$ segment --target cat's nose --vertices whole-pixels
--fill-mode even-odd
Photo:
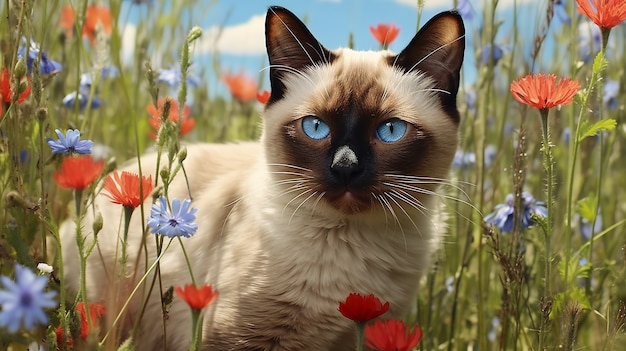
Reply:
[[[331,170],[339,179],[343,184],[348,184],[355,174],[360,173],[359,162],[356,154],[349,146],[345,145],[338,148],[335,152],[331,166]]]

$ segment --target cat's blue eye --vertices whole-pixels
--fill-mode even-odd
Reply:
[[[384,142],[388,143],[395,142],[401,139],[405,134],[407,130],[407,123],[399,119],[392,119],[384,122],[379,125],[376,131],[377,138]]]
[[[302,119],[302,128],[305,134],[311,138],[316,140],[320,140],[326,138],[330,133],[330,127],[325,122],[318,118],[314,116],[307,116]]]

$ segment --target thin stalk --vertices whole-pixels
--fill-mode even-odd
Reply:
[[[549,109],[540,109],[542,134],[543,140],[543,145],[542,149],[544,158],[544,167],[546,174],[546,191],[547,197],[546,201],[547,213],[547,224],[546,229],[544,232],[546,263],[545,264],[545,283],[544,296],[547,297],[551,296],[551,288],[550,284],[551,270],[551,247],[553,208],[554,197],[553,193],[554,179],[554,162],[552,152],[552,147],[550,139],[549,126],[548,121]]]
[[[202,321],[201,314],[202,310],[196,309],[191,309],[192,315],[192,343],[189,351],[197,351],[201,349],[202,333]]]
[[[143,284],[147,278],[149,274],[157,265],[160,261],[171,244],[172,240],[170,240],[167,246],[148,269],[136,285],[130,294],[114,320],[109,330],[100,342],[99,346],[103,347],[111,332],[115,327],[120,320],[122,316],[126,310],[131,301],[133,297]]]

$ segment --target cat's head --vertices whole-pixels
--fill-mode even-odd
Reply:
[[[355,51],[348,49],[329,50],[323,47],[296,16],[284,8],[273,7],[268,10],[266,22],[266,41],[270,67],[271,94],[264,113],[263,141],[269,168],[283,193],[293,197],[292,206],[335,209],[347,216],[364,213],[380,208],[383,212],[399,206],[410,211],[419,210],[429,194],[445,179],[458,144],[459,113],[455,105],[465,45],[463,22],[457,12],[444,12],[431,19],[398,55],[388,51]]]

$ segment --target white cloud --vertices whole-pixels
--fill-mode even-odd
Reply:
[[[452,8],[454,1],[452,0],[443,1],[439,0],[424,0],[424,9],[434,9],[439,8],[443,9],[448,8]],[[418,0],[394,0],[397,4],[409,6],[414,8],[418,8]]]
[[[122,63],[127,64],[132,64],[135,51],[136,39],[137,29],[135,25],[131,24],[126,24],[123,29],[121,35],[122,39],[121,58]]]
[[[454,0],[448,0],[444,1],[440,0],[424,0],[424,9],[450,9],[454,7]],[[538,5],[542,2],[538,0],[498,0],[498,8],[500,9],[504,8],[511,7],[516,4],[519,5],[531,3],[537,3]],[[475,7],[478,3],[480,7],[488,6],[492,6],[493,0],[468,0],[471,5]],[[416,8],[418,3],[417,0],[393,0],[398,4],[409,6]]]
[[[222,54],[255,55],[265,54],[266,51],[265,46],[265,14],[253,15],[247,22],[227,27],[212,26],[206,29],[196,45],[196,53],[209,53],[218,52]]]

